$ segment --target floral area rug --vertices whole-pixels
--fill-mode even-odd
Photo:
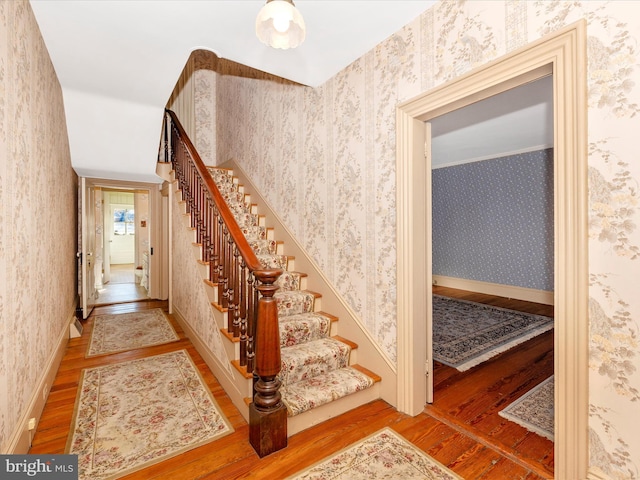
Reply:
[[[547,438],[552,441],[554,440],[554,377],[551,376],[501,411],[500,410],[499,415],[522,426],[528,430],[536,433]]]
[[[433,350],[434,360],[463,371],[467,370],[510,348],[553,328],[554,320],[549,317],[519,312],[483,304],[433,295]]]
[[[179,340],[178,336],[160,308],[146,311],[116,314],[102,315],[95,317],[90,344],[86,356],[88,357],[113,353],[139,348],[167,343]]]
[[[186,349],[166,354],[94,368],[84,369],[79,386],[74,415],[65,453],[78,454],[79,480],[100,480],[117,478],[184,452],[233,432],[233,428],[225,418],[186,351]]]
[[[293,476],[288,480],[323,480],[327,479],[338,480],[415,479],[442,480],[461,480],[462,478],[426,454],[389,428],[385,428],[336,454]]]

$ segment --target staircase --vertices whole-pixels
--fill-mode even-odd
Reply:
[[[316,413],[319,407],[326,406],[332,410],[330,416],[334,416],[361,404],[380,397],[375,387],[380,377],[356,363],[357,344],[337,335],[339,328],[339,318],[321,310],[321,294],[306,289],[307,274],[295,271],[295,258],[285,255],[285,245],[273,238],[273,229],[264,225],[264,218],[258,214],[258,207],[233,175],[233,170],[208,167],[209,171],[215,183],[228,205],[242,231],[264,268],[279,268],[284,271],[275,284],[280,288],[274,295],[278,310],[282,367],[278,377],[281,383],[280,393],[287,410],[289,436],[327,418],[327,413]],[[253,376],[234,359],[233,364],[249,382],[253,382]],[[228,342],[239,341],[229,332],[228,319],[223,332]],[[219,311],[224,311],[218,298],[213,298],[212,306]]]
[[[246,190],[230,168],[205,166],[174,113],[166,110],[157,174],[173,185],[184,215],[184,226],[192,236],[193,252],[206,292],[210,306],[216,332],[213,338],[203,339],[202,319],[198,317],[200,334],[192,328],[192,319],[175,315],[240,412],[249,423],[249,441],[260,457],[286,447],[288,436],[381,397],[394,405],[396,395],[396,373],[391,363],[350,308],[346,304],[276,215],[271,211],[247,178],[242,178],[252,187]],[[381,376],[359,365],[356,357],[360,351],[372,370],[380,372]],[[323,295],[310,290],[307,285],[324,294],[330,314],[322,310]],[[301,269],[310,272],[310,276],[297,270],[293,253],[300,258]],[[200,287],[196,284],[180,285],[181,290]],[[262,215],[252,198],[262,202]],[[275,232],[288,243],[277,241]],[[217,355],[211,355],[210,346],[214,346]],[[199,303],[198,308],[209,306]]]

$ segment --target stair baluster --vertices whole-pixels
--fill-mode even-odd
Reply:
[[[255,368],[255,346],[254,342],[255,334],[255,326],[257,322],[257,301],[259,293],[257,288],[255,288],[255,278],[253,273],[249,272],[247,283],[247,358],[246,356],[247,362],[246,368],[248,372],[254,372]]]
[[[247,281],[247,269],[244,259],[240,258],[240,279],[239,286],[240,290],[239,295],[240,302],[237,308],[237,312],[240,319],[240,366],[247,366],[247,345],[248,341],[247,334],[247,302],[248,298],[247,289],[248,284]]]
[[[224,289],[224,264],[225,258],[224,254],[225,236],[225,231],[224,222],[221,216],[217,214],[217,220],[218,230],[215,238],[218,252],[219,261],[216,284],[217,282],[217,303],[221,305],[223,308],[225,307],[223,299]]]

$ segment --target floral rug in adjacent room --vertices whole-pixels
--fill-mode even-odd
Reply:
[[[90,344],[86,356],[88,357],[120,352],[134,349],[167,343],[179,340],[178,336],[161,309],[157,308],[152,310],[115,314],[97,315],[94,320]]]
[[[234,431],[232,427],[221,411],[185,349],[161,355],[99,367],[84,369],[79,386],[74,415],[65,453],[78,455],[79,480],[101,480],[117,478],[210,442]]]
[[[499,412],[499,415],[522,426],[528,430],[543,436],[552,441],[554,440],[554,375],[539,384],[531,390]]]
[[[458,480],[462,478],[426,454],[389,428],[385,428],[319,463],[289,478],[291,480],[331,479],[336,480],[416,479],[439,480]]]
[[[525,313],[483,304],[436,295],[433,295],[433,350],[434,360],[455,368],[459,371],[465,371],[511,348],[553,328],[554,320],[550,317]]]

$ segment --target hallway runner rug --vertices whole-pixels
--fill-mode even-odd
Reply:
[[[528,430],[543,436],[552,441],[554,440],[554,377],[551,376],[518,399],[499,412],[499,415],[522,426]]]
[[[78,455],[79,480],[98,480],[113,479],[162,461],[232,433],[233,429],[221,411],[185,349],[161,355],[99,367],[84,369],[80,380],[74,414],[65,453]]]
[[[465,371],[509,349],[553,328],[554,320],[550,317],[525,313],[468,301],[433,295],[433,352],[434,360],[455,368],[460,371]]]
[[[179,340],[178,336],[161,309],[157,308],[151,310],[125,313],[101,315],[95,317],[89,346],[86,357],[115,353],[145,347],[163,344]]]
[[[323,479],[344,480],[409,479],[446,480],[461,480],[462,478],[410,443],[398,434],[389,428],[385,428],[328,458],[290,477],[289,480],[319,480]]]

